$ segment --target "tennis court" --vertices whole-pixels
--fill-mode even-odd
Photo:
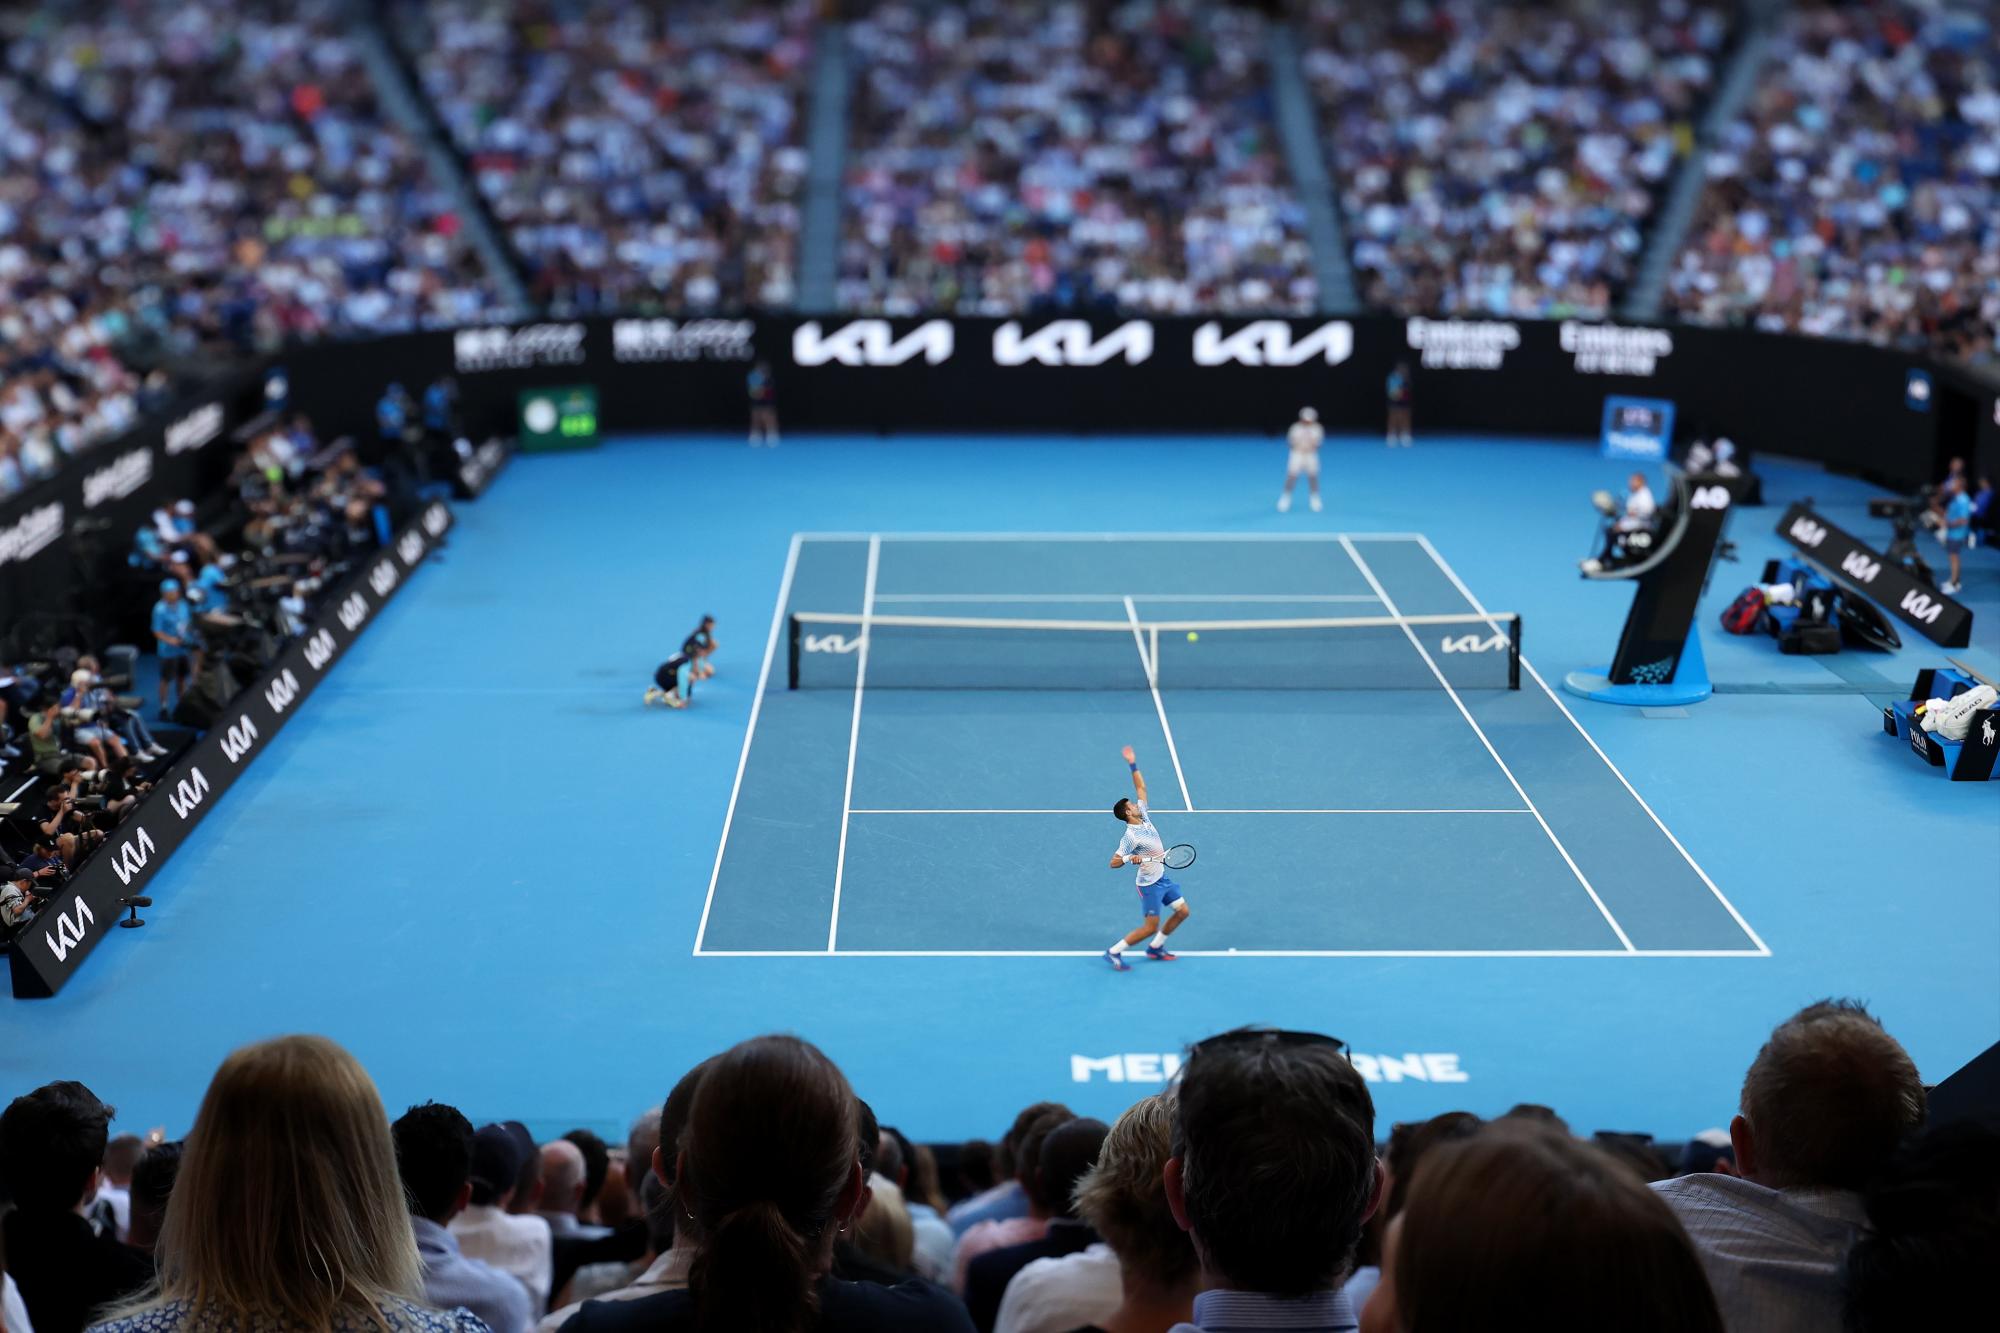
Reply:
[[[1107,868],[1120,831],[1108,807],[1130,791],[1118,747],[1137,747],[1163,835],[1199,847],[1199,864],[1178,876],[1193,910],[1179,953],[1236,967],[1270,956],[1768,956],[1767,947],[1521,654],[1516,668],[1517,623],[1486,607],[1422,534],[829,533],[793,537],[772,618],[755,702],[696,938],[696,956],[1074,956],[1087,962],[1137,918],[1130,871]]]

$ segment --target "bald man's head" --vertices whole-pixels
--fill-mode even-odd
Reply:
[[[543,1189],[543,1211],[574,1214],[581,1204],[586,1174],[585,1160],[581,1151],[575,1144],[556,1138],[540,1148]]]

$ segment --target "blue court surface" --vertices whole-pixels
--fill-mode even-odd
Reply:
[[[1326,513],[1274,512],[1280,449],[1261,439],[815,438],[751,452],[735,439],[622,439],[592,453],[522,458],[461,518],[444,558],[419,573],[155,881],[147,929],[115,934],[55,1001],[0,1003],[0,1088],[80,1075],[119,1109],[121,1125],[184,1130],[218,1058],[241,1041],[286,1030],[324,1031],[357,1050],[394,1108],[432,1097],[551,1133],[579,1123],[617,1133],[696,1059],[754,1031],[795,1030],[825,1045],[885,1118],[922,1137],[995,1136],[1022,1103],[1049,1096],[1106,1116],[1160,1084],[1189,1040],[1243,1022],[1315,1028],[1348,1040],[1388,1121],[1544,1101],[1579,1126],[1683,1135],[1728,1120],[1743,1069],[1776,1019],[1828,993],[1868,999],[1935,1081],[2000,1036],[2000,785],[1948,783],[1879,731],[1879,707],[1946,655],[1911,633],[1900,653],[1785,659],[1770,640],[1722,636],[1714,616],[1783,547],[1772,531],[1785,502],[1807,494],[1848,530],[1880,539],[1863,483],[1767,461],[1767,506],[1731,516],[1740,562],[1719,565],[1700,619],[1717,696],[1687,709],[1629,710],[1565,695],[1561,675],[1608,659],[1631,594],[1576,578],[1595,531],[1586,496],[1624,473],[1581,442],[1420,438],[1414,450],[1329,441]],[[1096,955],[1138,920],[1130,869],[1109,870],[1126,743],[1139,750],[1162,833],[1198,845],[1177,961],[1114,975]],[[703,612],[718,617],[718,672],[683,713],[640,706],[652,672]],[[1977,550],[1966,574],[1976,642],[1950,655],[2000,676],[2000,558]],[[1522,625],[1520,688],[1507,689],[1509,615]],[[976,621],[948,634],[903,619]]]

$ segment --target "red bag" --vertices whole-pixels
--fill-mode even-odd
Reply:
[[[1756,631],[1764,615],[1766,608],[1765,594],[1761,588],[1752,587],[1747,589],[1725,609],[1721,616],[1722,627],[1731,634],[1746,635]]]

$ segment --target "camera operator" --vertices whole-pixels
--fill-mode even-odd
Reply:
[[[36,905],[31,895],[29,883],[19,866],[0,871],[0,939],[11,939],[18,929],[33,919]]]

